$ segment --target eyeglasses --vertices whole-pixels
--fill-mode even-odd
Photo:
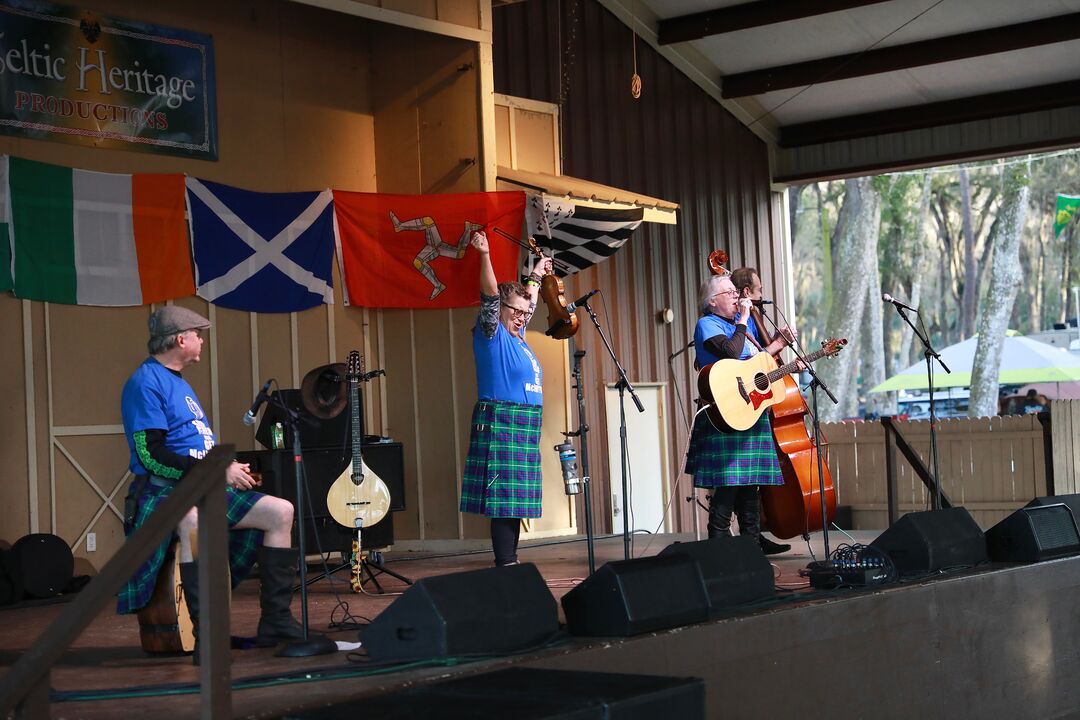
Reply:
[[[503,307],[511,311],[511,317],[514,319],[519,318],[523,318],[527,316],[529,311],[528,309],[523,309],[517,308],[506,303],[501,303]]]
[[[739,294],[739,290],[731,289],[733,290],[722,291],[714,293],[713,297],[720,295],[725,295],[734,297]]]

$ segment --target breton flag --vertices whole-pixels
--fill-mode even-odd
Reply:
[[[259,193],[189,177],[187,183],[197,294],[216,305],[251,312],[294,312],[333,302],[332,269],[334,246],[332,192]]]
[[[587,268],[608,258],[626,243],[632,233],[643,221],[644,212],[643,208],[623,209],[594,208],[557,197],[530,193],[526,208],[526,220],[529,234],[538,238],[542,236],[549,240],[538,244],[551,248],[559,262],[570,266],[569,270],[556,270],[557,274],[564,276]]]
[[[6,252],[0,252],[0,262],[6,261],[7,273],[0,273],[0,289],[4,286],[6,276],[17,297],[57,303],[105,306],[138,306],[194,294],[189,241],[184,216],[184,177],[179,174],[113,174],[74,169],[12,157],[6,158],[7,176],[2,220],[10,224]]]

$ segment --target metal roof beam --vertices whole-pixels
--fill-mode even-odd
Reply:
[[[693,40],[715,35],[856,8],[888,1],[882,0],[762,0],[660,20],[658,35],[660,46]]]
[[[931,103],[896,108],[789,125],[781,128],[779,146],[786,148],[799,147],[905,131],[1007,116],[1030,112],[1080,105],[1080,80],[1075,80]]]
[[[872,50],[733,74],[723,78],[722,96],[727,99],[757,95],[772,91],[877,74],[1080,39],[1080,13],[1072,13],[1034,21]]]

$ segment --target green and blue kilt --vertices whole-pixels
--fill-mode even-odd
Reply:
[[[756,424],[747,430],[740,432],[720,432],[712,424],[703,411],[697,415],[691,436],[685,469],[686,473],[693,476],[695,487],[708,488],[722,486],[780,485],[784,483],[768,414],[763,413]]]
[[[470,443],[464,470],[460,510],[495,518],[537,518],[541,516],[542,479],[539,446],[541,430],[542,406],[538,405],[486,400],[476,403],[472,417]]]
[[[171,536],[162,542],[123,587],[118,596],[117,613],[122,614],[134,613],[147,605],[153,592],[156,579],[171,541]],[[256,561],[258,548],[262,545],[263,534],[261,530],[243,529],[229,532],[229,546],[231,581],[234,588],[247,576]],[[228,528],[233,528],[265,494],[253,491],[239,491],[231,487],[226,487],[227,516]],[[148,482],[139,498],[139,505],[132,533],[146,521],[157,507],[172,492],[172,486],[162,487]]]

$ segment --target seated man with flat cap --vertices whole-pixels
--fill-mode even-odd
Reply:
[[[125,529],[128,536],[142,524],[215,444],[215,437],[195,392],[180,372],[200,360],[203,341],[201,331],[210,328],[210,321],[193,311],[177,306],[168,306],[155,311],[149,318],[149,356],[135,371],[123,387],[121,400],[123,421],[130,452],[130,469],[135,477],[128,491],[135,503]],[[261,577],[261,610],[256,645],[273,646],[279,642],[303,638],[302,628],[291,614],[292,585],[297,571],[298,551],[290,546],[294,507],[289,501],[251,490],[256,485],[247,465],[234,461],[226,472],[227,515],[232,582],[234,587],[247,575],[257,558]],[[167,538],[124,586],[118,599],[118,613],[135,613],[148,603],[170,542]],[[197,510],[193,507],[178,526],[181,580],[198,642],[198,574],[191,544],[192,531],[197,528]],[[198,646],[192,660],[198,664]]]

